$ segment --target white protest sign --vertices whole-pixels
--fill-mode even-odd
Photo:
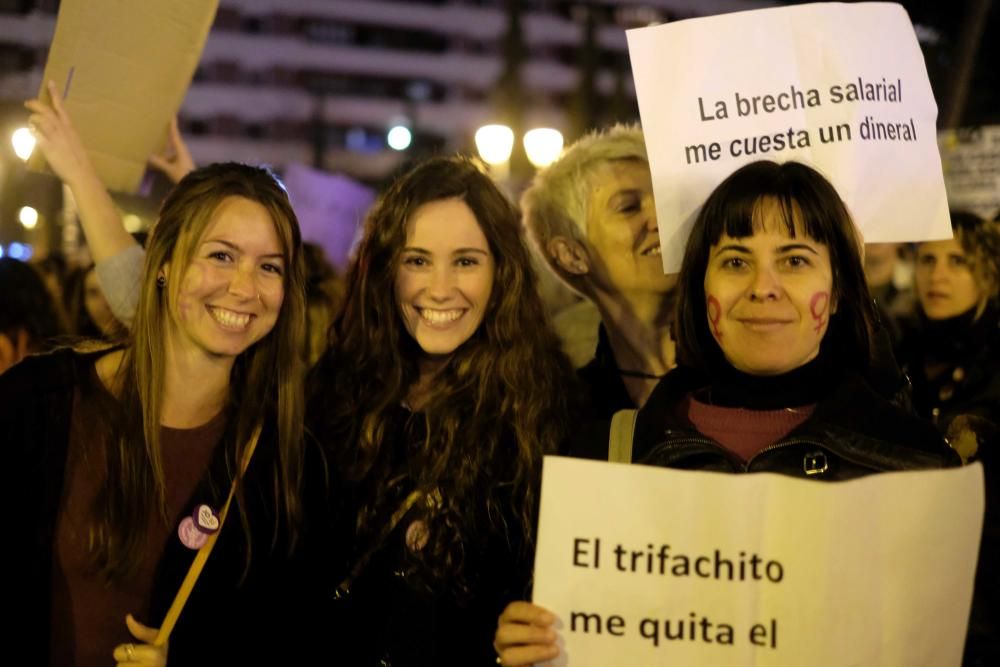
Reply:
[[[665,272],[678,272],[694,217],[708,195],[723,179],[744,164],[761,159],[804,162],[818,169],[832,182],[851,211],[867,242],[898,242],[952,237],[936,137],[936,106],[915,32],[903,7],[888,3],[820,3],[758,10],[693,19],[627,31],[629,50],[653,182]]]
[[[562,655],[551,664],[576,667],[618,665],[958,665],[961,659],[969,613],[984,506],[982,467],[977,465],[951,470],[879,474],[848,482],[826,483],[770,474],[730,475],[552,457],[545,457],[535,572],[534,601],[556,614]]]
[[[1000,212],[1000,125],[942,131],[938,134],[948,198],[952,207],[969,211],[991,220]]]
[[[341,272],[346,268],[355,237],[368,209],[374,201],[376,195],[372,189],[345,176],[333,174],[292,162],[286,169],[283,180],[298,219],[303,239],[316,243],[323,248],[329,261]]]

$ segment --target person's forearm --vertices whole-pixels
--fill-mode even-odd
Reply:
[[[125,230],[123,221],[107,190],[94,172],[88,171],[66,182],[74,196],[81,224],[93,261],[100,262],[123,251],[131,246],[138,245],[134,238]]]
[[[54,83],[49,80],[47,87],[50,99],[48,104],[37,99],[25,101],[25,107],[32,112],[29,121],[37,137],[37,144],[50,167],[72,191],[92,257],[97,262],[114,255],[136,243],[124,228],[123,222],[105,186],[100,180],[63,104],[60,94]]]

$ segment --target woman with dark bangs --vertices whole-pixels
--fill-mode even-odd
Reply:
[[[545,319],[516,209],[474,163],[463,158],[437,158],[424,162],[395,182],[371,211],[349,276],[345,307],[333,328],[330,351],[313,376],[320,388],[311,406],[315,432],[332,452],[336,513],[325,533],[329,548],[309,550],[321,559],[311,571],[324,581],[320,591],[332,600],[316,631],[337,634],[336,646],[348,665],[428,665],[493,663],[492,634],[496,616],[507,602],[525,595],[530,569],[542,455],[554,452],[567,435],[573,373]]]
[[[619,447],[612,447],[613,459],[682,469],[737,473],[772,472],[821,481],[846,480],[881,471],[926,469],[958,464],[958,458],[932,426],[896,407],[871,386],[870,378],[882,374],[872,345],[877,325],[873,302],[867,290],[860,254],[860,240],[848,211],[833,186],[815,170],[801,163],[758,161],[738,169],[713,191],[698,214],[686,247],[677,287],[678,368],[667,374],[638,413],[634,429]],[[502,614],[495,640],[503,665],[525,665],[558,655],[552,615],[537,605],[515,601]],[[604,428],[578,444],[574,455],[591,458],[608,458],[610,429]]]

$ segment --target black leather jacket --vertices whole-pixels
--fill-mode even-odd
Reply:
[[[880,396],[857,374],[845,371],[807,420],[785,437],[764,449],[744,463],[717,442],[695,430],[682,413],[687,395],[707,384],[707,379],[691,369],[677,367],[662,380],[638,415],[633,446],[633,461],[637,463],[684,469],[726,472],[770,472],[831,481],[852,479],[875,472],[927,469],[958,465],[960,461],[933,426],[902,411]],[[609,424],[591,430],[569,453],[590,458],[606,458]]]

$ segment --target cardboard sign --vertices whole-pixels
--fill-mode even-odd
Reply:
[[[968,621],[984,504],[982,468],[979,464],[952,470],[878,474],[850,482],[826,483],[771,474],[731,475],[550,457],[544,463],[533,601],[556,614],[562,655],[551,664],[577,667],[615,665],[960,665]]]
[[[65,98],[65,106],[102,181],[111,190],[133,193],[139,188],[148,156],[164,147],[168,123],[180,107],[195,70],[215,14],[218,0],[62,0],[39,95],[40,99],[48,100],[45,81],[55,81]],[[28,164],[35,169],[44,168],[44,157],[36,150]]]
[[[936,136],[936,106],[914,30],[903,7],[887,3],[818,3],[713,16],[627,31],[627,38],[654,187],[664,271],[677,272],[695,215],[713,189],[738,167],[755,160],[800,161],[815,167],[835,185],[868,242],[893,242],[948,238],[952,237]]]
[[[343,271],[347,267],[349,255],[368,209],[374,203],[375,195],[373,190],[347,177],[314,169],[301,164],[293,163],[286,168],[283,179],[300,224],[303,239],[314,242],[323,247],[328,260],[339,270]]]
[[[966,210],[977,214],[986,219],[993,219],[1000,211],[1000,125],[942,131],[938,136],[949,202],[953,208]]]

